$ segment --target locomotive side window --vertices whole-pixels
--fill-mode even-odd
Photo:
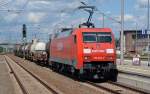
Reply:
[[[77,40],[76,39],[76,35],[74,35],[74,42],[75,44]]]
[[[111,42],[112,40],[111,33],[109,32],[84,32],[83,35],[83,42],[97,42],[101,43],[106,42]]]

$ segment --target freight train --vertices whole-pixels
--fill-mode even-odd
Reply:
[[[53,69],[51,70],[55,70],[63,72],[68,72],[72,74],[72,75],[76,75],[79,78],[100,79],[105,79],[113,81],[117,81],[118,69],[117,71],[116,60],[116,52],[114,35],[111,29],[109,28],[96,28],[94,24],[90,22],[93,14],[94,6],[93,8],[92,6],[90,11],[90,7],[85,7],[79,7],[81,8],[88,8],[88,9],[83,9],[90,13],[90,15],[87,22],[80,24],[78,28],[63,28],[59,31],[56,33],[52,34],[48,43],[47,44],[43,43],[39,43],[38,41],[33,41],[32,43],[28,44],[25,46],[21,45],[16,47],[15,51],[14,51],[16,55],[23,57],[23,53],[25,55],[24,57],[28,59],[36,62],[40,62],[46,64],[47,64]]]
[[[108,79],[114,81],[116,81],[118,72],[116,64],[116,53],[115,42],[113,33],[110,28],[65,28],[60,31],[60,32],[53,35],[54,37],[50,39],[46,46],[46,43],[38,42],[35,40],[30,44],[25,45],[27,46],[20,45],[22,46],[17,46],[16,49],[15,54],[22,57],[25,50],[25,58],[31,60],[35,62],[40,62],[45,64],[49,64],[51,67],[53,69],[61,71],[66,71],[71,72],[69,73],[79,76],[77,77],[82,77],[98,79]]]
[[[24,45],[16,45],[16,46],[14,50],[15,55],[29,60],[39,63],[48,64],[47,59],[48,59],[46,49],[46,43],[42,42],[40,42],[36,39],[32,40],[32,42]]]

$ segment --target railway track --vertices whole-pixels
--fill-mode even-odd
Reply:
[[[4,55],[4,57],[6,62],[10,70],[10,71],[14,76],[16,80],[20,87],[23,94],[28,94],[27,90],[25,88],[22,83],[19,79],[19,78],[16,73],[15,71],[14,73],[14,71],[10,64],[6,58]]]
[[[100,83],[96,83],[88,81],[86,83],[99,89],[102,89],[111,93],[112,94],[150,94],[150,92],[145,90],[133,87],[126,84],[115,82],[110,82]]]
[[[46,84],[44,81],[31,72],[22,66],[18,63],[11,59],[11,60],[15,62],[18,66],[20,66],[20,68],[21,68],[25,71],[35,79],[44,87],[51,93],[49,94],[63,94],[59,92],[55,89]],[[11,73],[13,73],[15,78],[17,81],[17,82],[19,85],[21,89],[23,94],[31,94],[29,92],[23,84],[18,75],[10,63],[10,62],[13,63],[9,60],[10,58],[7,56],[5,56],[6,63],[7,63],[11,71]]]
[[[129,90],[133,91],[144,94],[149,94],[150,92],[146,90],[139,88],[134,87],[123,83],[117,82],[109,82],[107,83],[113,84],[119,86],[123,88],[125,88]]]
[[[124,74],[128,74],[129,75],[141,77],[150,79],[150,76],[145,74],[132,72],[131,71],[127,71],[119,70],[119,73]]]
[[[102,89],[105,93],[106,92],[113,94],[148,94],[150,93],[141,89],[132,87],[121,83],[108,82],[104,83],[95,83],[88,81],[86,81],[86,83],[96,88],[98,88],[96,89],[101,91]],[[21,64],[17,63],[17,61],[15,62],[18,64],[26,70],[28,71],[28,69],[24,68]],[[54,93],[52,94],[58,94],[58,92]],[[30,73],[31,74],[35,76],[36,77],[34,74]],[[13,58],[11,58],[15,60],[14,61],[16,60]],[[47,86],[49,87],[48,84]]]

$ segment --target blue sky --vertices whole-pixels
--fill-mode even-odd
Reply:
[[[93,21],[97,27],[102,27],[102,15],[98,12],[102,12],[105,13],[108,17],[105,17],[105,27],[109,27],[112,28],[113,32],[115,33],[115,37],[119,38],[120,24],[112,20],[109,17],[113,18],[114,19],[118,21],[120,21],[120,14],[121,0],[0,0],[0,43],[7,42],[21,42],[21,38],[22,24],[26,23],[27,27],[28,41],[31,41],[32,38],[37,37],[42,41],[44,41],[48,40],[48,36],[50,33],[54,33],[58,28],[65,27],[76,27],[87,19],[88,15],[87,13],[81,10],[77,10],[76,8],[80,6],[82,1],[86,2],[87,4],[96,6],[99,11],[96,11],[93,17]],[[147,3],[147,0],[124,0],[125,2],[125,29],[135,29],[136,27],[135,23],[139,24],[137,25],[138,29],[146,28],[147,18],[147,11],[146,7]]]

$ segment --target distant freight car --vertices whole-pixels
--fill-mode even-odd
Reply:
[[[35,53],[34,55],[35,51],[35,46],[38,42],[38,39],[33,39],[32,42],[30,49],[30,50],[29,54],[30,52],[29,57],[31,61],[34,61],[33,56],[34,58]]]
[[[14,54],[17,56],[19,56],[19,49],[21,45],[18,44],[18,45],[13,46],[15,47],[14,50]]]
[[[24,49],[25,53],[24,51],[25,57],[27,59],[29,55],[29,49],[28,48],[30,47],[31,43],[29,43],[25,45],[25,51]]]
[[[35,46],[35,50],[33,54],[34,54],[33,59],[35,61],[39,63],[47,64],[47,58],[46,47],[46,43],[42,42],[37,42]]]
[[[72,73],[73,74],[78,75],[79,78],[82,77],[98,79],[108,79],[114,81],[118,80],[117,79],[117,75],[118,73],[116,65],[116,53],[114,37],[113,33],[110,28],[78,28],[74,29],[68,28],[70,29],[62,29],[62,31],[56,34],[55,35],[54,39],[51,40],[50,49],[50,58],[49,60],[51,65],[53,69],[56,69],[60,71],[68,71]]]

